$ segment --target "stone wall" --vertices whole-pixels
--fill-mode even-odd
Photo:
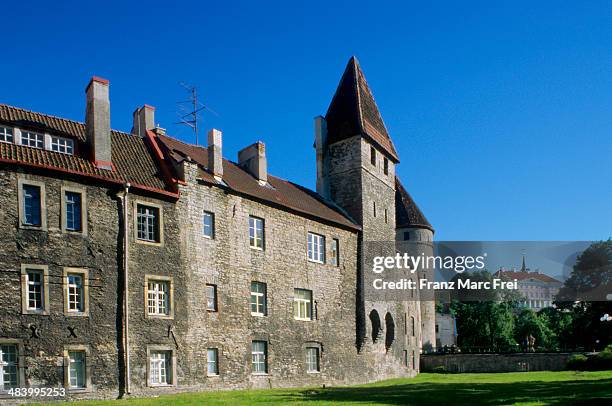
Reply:
[[[515,372],[540,371],[546,370],[555,371],[564,370],[569,359],[576,354],[570,353],[518,353],[516,354],[449,354],[439,355],[429,354],[421,356],[421,370],[424,372],[432,372],[435,368],[443,367],[447,372],[460,373],[482,373]]]

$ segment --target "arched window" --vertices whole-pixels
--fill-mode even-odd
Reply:
[[[375,343],[379,337],[379,336],[381,332],[381,321],[378,313],[376,310],[372,310],[370,313],[369,317],[371,322],[372,330],[372,342]]]
[[[385,316],[385,325],[386,329],[385,340],[385,346],[387,351],[389,350],[391,346],[394,341],[395,335],[395,326],[393,318],[391,314],[387,313]]]

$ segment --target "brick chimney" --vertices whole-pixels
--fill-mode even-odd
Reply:
[[[86,89],[86,138],[90,151],[90,158],[99,169],[112,170],[112,153],[110,119],[109,81],[98,77],[93,76]]]
[[[257,141],[257,142],[239,151],[238,156],[239,165],[244,169],[251,173],[261,184],[267,183],[267,162],[265,148],[265,144],[261,141]]]
[[[223,176],[222,142],[222,131],[215,129],[211,129],[208,133],[208,166],[211,173],[217,178],[222,178]]]
[[[317,116],[314,121],[315,137],[316,161],[316,190],[318,194],[325,198],[330,198],[329,183],[328,173],[329,171],[329,160],[327,152],[327,127],[325,118],[321,116]]]
[[[155,107],[145,104],[144,106],[136,109],[133,114],[133,125],[131,133],[139,136],[144,137],[146,130],[155,130],[155,120],[154,116],[155,112]]]

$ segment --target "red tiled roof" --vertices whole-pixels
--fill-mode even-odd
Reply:
[[[535,279],[543,282],[550,283],[556,283],[561,284],[562,282],[545,274],[537,272],[506,271],[500,271],[495,272],[495,276],[502,277],[506,277],[512,280],[516,279],[520,281],[528,279]]]
[[[352,229],[358,230],[359,226],[355,223],[336,206],[332,202],[326,201],[315,192],[293,183],[268,174],[268,182],[270,186],[262,186],[253,176],[233,162],[223,159],[223,181],[229,189],[263,202],[283,207],[292,211],[319,219]],[[166,148],[169,156],[178,161],[185,159],[187,156],[200,165],[200,176],[205,183],[220,185],[207,170],[208,166],[208,155],[207,148],[184,143],[168,136],[160,135],[159,139]]]
[[[401,183],[398,177],[395,178],[396,188],[396,228],[403,228],[409,227],[416,228],[425,228],[431,230],[433,233],[434,229],[429,222],[410,195]]]
[[[396,162],[399,162],[399,158],[368,84],[356,58],[353,56],[349,61],[325,116],[328,130],[328,143],[333,143],[361,134],[368,138],[376,144]]]
[[[111,132],[112,154],[112,161],[115,168],[111,171],[97,168],[86,156],[87,146],[85,142],[85,125],[78,122],[34,112],[6,105],[0,103],[0,123],[16,127],[70,137],[76,140],[77,148],[81,153],[70,155],[8,143],[0,143],[0,162],[22,165],[60,171],[116,183],[130,182],[133,187],[173,196],[176,194],[172,184],[166,181],[161,171],[161,164],[157,162],[143,138],[133,135],[113,130]]]

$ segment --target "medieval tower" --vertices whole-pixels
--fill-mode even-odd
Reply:
[[[410,198],[411,207],[403,207],[402,188],[395,174],[399,157],[357,59],[353,56],[349,61],[325,116],[315,118],[315,145],[317,156],[317,192],[343,209],[361,228],[359,242],[360,258],[365,258],[364,251],[371,248],[393,251],[385,253],[394,255],[396,238],[403,236],[402,230],[406,230],[428,241],[432,241],[433,229],[424,219],[425,227],[406,220],[402,214],[407,211],[420,211]],[[418,355],[425,344],[435,343],[435,322],[432,301],[419,303],[418,292],[407,293],[405,299],[392,301],[373,300],[365,294],[364,277],[364,264],[361,263],[357,284],[356,323],[356,345],[362,353],[371,356],[389,371],[396,370],[398,362],[418,368]],[[394,357],[387,356],[392,347]],[[392,345],[396,340],[400,341],[399,345]]]

